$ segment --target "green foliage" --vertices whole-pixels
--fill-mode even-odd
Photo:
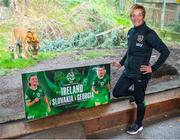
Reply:
[[[106,0],[108,4],[110,4],[114,6],[118,5],[118,2],[120,1],[116,0]]]
[[[127,45],[126,33],[115,30],[107,34],[99,36],[96,35],[117,26],[122,25],[129,28],[131,24],[129,17],[124,13],[119,14],[119,0],[31,0],[28,8],[31,13],[30,19],[40,19],[51,20],[55,23],[59,25],[59,29],[63,36],[70,36],[57,40],[41,40],[41,51],[38,55],[37,61],[31,58],[26,60],[22,59],[12,60],[11,55],[7,50],[8,46],[8,34],[16,24],[9,20],[5,23],[4,22],[0,24],[0,67],[4,69],[11,69],[27,67],[35,64],[43,60],[57,56],[60,52],[68,50],[98,49],[98,51],[91,52],[84,54],[81,58],[82,60],[92,58],[99,56],[108,54],[108,52],[99,52],[99,48],[115,48],[126,47]],[[11,1],[12,0],[0,0],[1,5],[3,3],[8,7]],[[36,24],[36,29],[44,26],[40,26],[43,21]],[[179,32],[179,25],[178,22],[175,30]],[[50,23],[49,21],[48,23],[52,27]],[[55,53],[54,51],[59,52]]]
[[[115,55],[113,51],[109,50],[90,50],[83,52],[79,55],[81,56],[76,56],[75,59],[79,61],[84,60],[93,59],[94,58],[101,57],[110,56],[114,56]]]
[[[14,22],[10,21],[7,22],[9,23],[4,23],[2,24],[1,22],[0,27],[0,33],[5,33],[5,34],[10,31],[11,31],[14,26],[15,26]]]
[[[120,16],[114,16],[114,20],[115,19],[117,24],[120,25],[124,26],[129,28],[131,26],[131,22],[129,18],[129,17],[122,15]]]
[[[79,43],[77,47],[80,48],[84,48],[88,49],[89,48],[93,48],[96,44],[97,43],[96,36],[93,31],[89,30],[86,32],[82,32],[84,33],[80,34],[80,38]]]
[[[2,50],[3,51],[4,46],[8,45],[7,44],[7,41],[5,37],[4,36],[0,34],[0,54]]]
[[[0,57],[0,67],[4,69],[18,69],[26,67],[37,64],[40,61],[45,60],[49,58],[52,58],[58,55],[57,54],[56,52],[42,53],[43,52],[39,53],[39,54],[37,59],[30,58],[26,59],[22,58],[14,59],[12,59],[12,54],[8,52],[9,53],[5,52],[7,53],[0,53],[1,54]]]
[[[113,17],[119,17],[119,11],[116,10],[119,9],[118,0],[42,0],[31,0],[30,3],[29,10],[33,12],[31,12],[32,16],[39,18],[46,19],[54,19],[52,20],[60,26],[57,26],[60,30],[62,34],[63,32],[62,36],[68,36],[73,34],[76,32],[81,32],[86,30],[90,28],[90,29],[98,31],[95,33],[97,33],[110,29],[115,26],[120,25],[120,23],[118,23],[116,18]],[[41,23],[37,23],[36,28],[39,28],[39,24],[43,25]],[[53,27],[53,24],[49,26]],[[53,29],[56,30],[56,28]]]
[[[71,5],[75,5],[79,4],[85,0],[64,0],[65,2]]]
[[[99,24],[97,24],[96,28],[95,33],[99,33],[103,32],[109,28],[109,25],[105,22],[104,21],[100,22]]]
[[[160,35],[161,39],[163,39],[165,41],[171,42],[175,42],[179,43],[180,41],[180,33],[172,31],[173,30],[165,29],[161,29],[155,28],[156,32]]]
[[[7,33],[11,31],[14,25],[15,24],[11,21],[7,23],[0,24],[0,74],[1,76],[6,74],[8,73],[10,68],[14,67],[15,68],[20,67],[18,66],[22,64],[18,64],[18,62],[16,66],[16,62],[12,61],[11,57],[11,53],[8,50],[8,39],[9,35]]]
[[[9,7],[11,2],[11,0],[2,0],[3,4],[5,7]]]
[[[91,0],[91,1],[94,5],[94,7],[99,14],[104,20],[105,21],[110,25],[114,26],[115,25],[115,21],[113,17],[115,15],[117,15],[116,10],[115,12],[114,6],[113,6],[110,4],[105,0],[100,0],[102,1],[98,0]]]
[[[126,44],[127,40],[125,35],[122,31],[121,33],[117,31],[113,31],[109,34],[106,34],[103,39],[105,41],[97,47],[102,48],[125,48],[127,43]]]
[[[174,27],[174,31],[180,33],[180,22],[176,22]]]
[[[45,52],[52,51],[59,51],[59,52],[63,50],[82,49],[101,48],[113,48],[126,47],[126,36],[124,32],[114,31],[111,32],[107,34],[99,36],[96,36],[95,32],[94,32],[91,30],[87,30],[87,31],[79,33],[74,34],[73,36],[66,39],[52,40],[54,41],[47,40],[43,40],[41,43],[41,51]]]

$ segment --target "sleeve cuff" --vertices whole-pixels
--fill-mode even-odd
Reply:
[[[156,71],[158,68],[154,66],[150,67],[152,68],[152,72]]]
[[[124,64],[121,60],[119,63],[122,67]]]

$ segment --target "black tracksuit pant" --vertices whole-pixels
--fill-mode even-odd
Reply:
[[[115,86],[113,90],[113,96],[116,97],[130,96],[131,95],[135,97],[135,101],[137,105],[137,114],[136,123],[140,125],[142,125],[142,121],[144,117],[146,106],[145,108],[144,100],[146,88],[149,80],[149,78],[145,78],[147,77],[140,79],[133,78],[129,78],[124,74],[122,74]],[[129,90],[129,87],[134,84],[134,91]]]

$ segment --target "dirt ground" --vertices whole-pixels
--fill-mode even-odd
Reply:
[[[87,65],[98,64],[109,63],[113,61],[119,61],[121,57],[122,57],[126,50],[124,49],[114,49],[115,55],[113,56],[101,57],[94,59],[77,61],[75,58],[80,57],[80,55],[84,55],[77,52],[75,52],[67,54],[62,55],[54,59],[46,61],[38,62],[40,63],[35,66],[31,67],[12,72],[5,76],[0,77],[0,113],[0,123],[1,123],[22,119],[25,117],[24,110],[23,95],[22,90],[22,83],[21,74],[27,72],[37,71],[48,70],[58,69],[70,67],[86,66]],[[171,53],[166,63],[171,65],[176,68],[179,72],[180,74],[180,46],[175,46],[177,47],[169,47]],[[112,89],[118,79],[121,72],[122,72],[122,68],[120,71],[113,68],[111,68],[111,81]],[[151,79],[149,86],[162,82],[175,79],[179,76],[164,76],[164,77],[157,79]],[[157,59],[159,54],[157,52],[153,52],[153,54],[151,60],[152,63]]]

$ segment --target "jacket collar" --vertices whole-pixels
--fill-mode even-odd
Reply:
[[[139,26],[133,28],[136,30],[140,30],[144,28],[145,26],[146,28],[146,24],[145,21]]]

